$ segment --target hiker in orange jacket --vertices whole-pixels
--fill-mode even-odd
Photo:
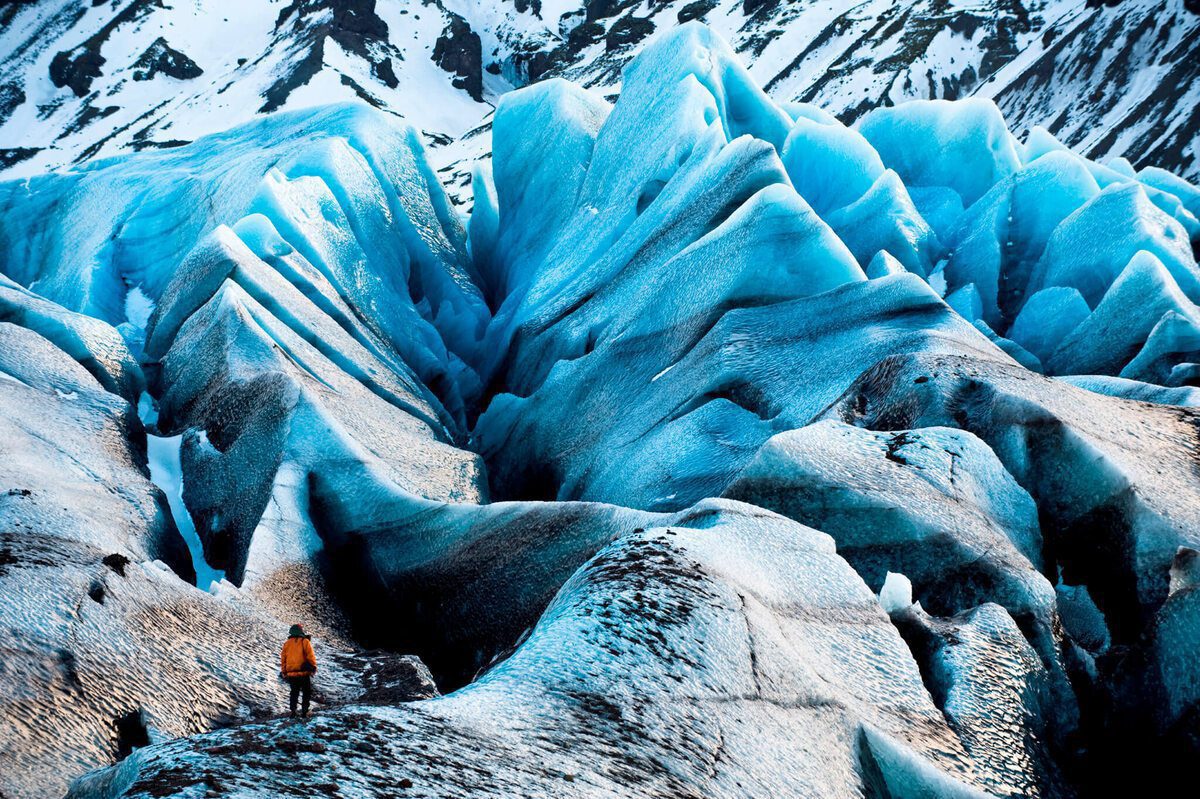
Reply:
[[[280,658],[281,676],[290,684],[290,717],[296,718],[298,699],[302,696],[301,713],[303,717],[308,717],[312,686],[312,676],[317,670],[317,663],[309,635],[305,631],[302,625],[297,623],[290,628],[289,636],[282,649]]]

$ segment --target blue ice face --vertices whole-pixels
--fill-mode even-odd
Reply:
[[[0,621],[37,645],[13,655],[23,691],[85,633],[87,685],[115,685],[171,730],[228,715],[224,696],[196,708],[188,692],[144,691],[145,674],[112,677],[137,620],[225,619],[210,641],[161,631],[137,665],[210,692],[209,662],[231,662],[221,680],[250,697],[262,692],[261,653],[297,597],[318,616],[341,603],[373,640],[424,656],[446,687],[472,684],[432,705],[353,711],[351,737],[373,727],[395,761],[434,787],[448,779],[426,750],[478,769],[501,794],[560,795],[566,774],[599,797],[630,790],[667,795],[858,795],[866,778],[892,795],[977,796],[975,788],[1036,795],[1080,725],[1071,678],[1136,668],[1102,689],[1148,685],[1162,696],[1155,724],[1195,716],[1196,562],[1200,521],[1193,412],[1200,375],[1200,273],[1195,260],[1200,190],[1162,171],[1091,162],[1037,129],[1020,143],[988,100],[914,102],[865,114],[853,128],[815,107],[768,98],[720,37],[698,23],[666,31],[628,67],[615,103],[559,79],[507,93],[495,109],[492,162],[474,170],[474,210],[466,224],[451,207],[415,131],[362,104],[321,107],[266,118],[177,149],[115,159],[0,187],[0,443],[0,472],[38,485],[0,496],[0,519],[52,528],[54,536],[12,536],[22,554],[0,560],[1,595],[36,598],[0,607]],[[80,740],[105,741],[112,713],[78,693],[49,710]],[[224,750],[268,759],[278,748],[205,747],[205,776]],[[139,560],[117,584],[97,552]],[[1091,669],[1114,643],[1135,655]],[[478,762],[481,730],[501,774]],[[378,770],[368,750],[341,751]]]

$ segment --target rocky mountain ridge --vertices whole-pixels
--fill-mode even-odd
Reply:
[[[778,101],[813,102],[849,124],[869,109],[914,99],[985,97],[997,101],[1014,131],[1043,126],[1065,143],[1098,160],[1115,157],[1197,178],[1200,15],[1191,0],[1125,0],[1114,4],[1075,0],[917,0],[905,3],[750,0],[531,2],[524,0],[392,0],[165,3],[160,0],[113,0],[85,5],[66,0],[39,0],[0,8],[0,175],[22,176],[123,152],[177,145],[271,111],[355,97],[400,116],[420,130],[455,201],[470,200],[470,164],[490,153],[489,118],[497,99],[510,89],[551,77],[565,77],[609,96],[619,89],[622,69],[652,35],[701,18],[730,41],[760,84]]]

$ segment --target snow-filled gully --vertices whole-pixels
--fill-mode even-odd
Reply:
[[[224,571],[210,567],[205,557],[202,544],[183,498],[183,479],[181,463],[181,450],[182,434],[168,437],[147,433],[147,449],[148,463],[152,482],[160,488],[166,496],[173,520],[188,547],[196,577],[196,586],[202,590],[211,591],[224,579]]]
[[[165,494],[172,519],[189,552],[195,576],[195,586],[204,591],[213,591],[225,577],[224,571],[211,567],[206,560],[203,545],[184,499],[183,473],[181,459],[182,435],[162,436],[156,434],[158,417],[157,400],[147,392],[139,398],[137,412],[146,430],[147,448],[147,464],[152,482]],[[144,342],[146,329],[156,304],[148,297],[139,285],[129,288],[125,302],[126,323],[131,330],[126,337],[135,342]]]

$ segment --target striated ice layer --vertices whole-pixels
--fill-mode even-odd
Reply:
[[[231,225],[254,213],[287,241],[286,249],[270,253],[275,257],[293,255],[337,288],[352,313],[401,354],[426,383],[443,385],[451,412],[462,415],[462,388],[477,392],[462,361],[473,359],[488,313],[474,279],[461,220],[450,207],[415,132],[362,105],[341,105],[275,116],[199,140],[188,147],[93,162],[67,172],[0,184],[1,273],[64,307],[117,324],[125,321],[131,292],[156,304],[196,243],[220,224]]]
[[[1082,784],[1194,752],[1200,704],[1186,653],[1194,649],[1200,490],[1195,474],[1197,414],[1189,405],[1200,352],[1197,192],[1168,174],[1087,161],[1037,130],[1020,142],[988,101],[911,103],[866,114],[853,129],[811,106],[773,103],[716,33],[691,23],[655,40],[629,68],[615,101],[558,80],[508,94],[495,111],[495,160],[474,171],[476,209],[464,228],[410,130],[363,106],[333,106],[278,116],[171,150],[0,186],[3,439],[21,444],[1,466],[13,487],[0,506],[25,531],[18,568],[0,559],[4,623],[51,617],[56,634],[32,639],[17,680],[0,681],[0,702],[61,678],[38,664],[78,661],[90,691],[32,702],[34,716],[69,732],[18,770],[0,767],[0,791],[40,797],[38,779],[107,764],[127,753],[98,745],[115,718],[145,719],[156,740],[205,731],[206,736],[154,745],[76,783],[76,796],[148,796],[169,786],[275,797],[295,783],[297,752],[315,783],[353,791],[512,796],[1074,796]],[[188,632],[181,672],[157,638],[127,709],[89,702],[105,686],[103,665],[72,649],[71,607],[117,609],[90,633],[125,646],[136,618],[170,619],[176,607],[225,620],[210,640]],[[272,634],[305,619],[331,662],[319,718],[303,728],[272,720],[209,732],[265,713],[274,696]],[[131,606],[85,594],[108,552],[155,576]],[[449,696],[397,707],[396,672],[427,674],[396,652],[419,655]],[[176,679],[184,696],[154,690]]]

